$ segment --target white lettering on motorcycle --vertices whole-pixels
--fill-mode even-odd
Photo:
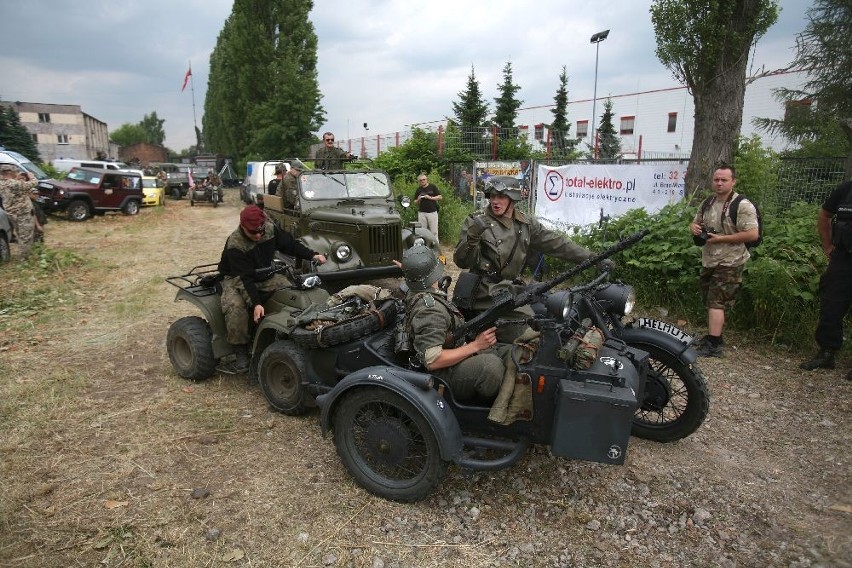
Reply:
[[[690,335],[670,323],[649,318],[638,318],[637,323],[638,327],[640,327],[657,330],[667,334],[685,343],[693,339]]]

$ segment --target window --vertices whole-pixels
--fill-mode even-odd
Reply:
[[[38,143],[38,135],[34,133],[32,134],[31,135],[32,139],[34,143]]]
[[[68,134],[60,134],[58,135],[57,136],[57,140],[58,144],[69,144]]]
[[[542,124],[536,124],[534,128],[535,128],[534,135],[535,140],[540,141],[544,140],[544,125]]]
[[[632,135],[634,132],[634,128],[635,116],[626,116],[622,117],[621,116],[620,133],[622,135]]]
[[[673,112],[668,114],[667,132],[671,133],[676,132],[677,126],[677,112]]]
[[[585,138],[588,134],[588,127],[589,125],[588,120],[579,120],[576,124],[576,138],[580,139]]]
[[[50,123],[50,114],[48,113],[38,113],[38,119],[40,123]]]
[[[813,100],[806,98],[803,99],[787,101],[785,104],[785,113],[784,120],[786,121],[807,120]]]

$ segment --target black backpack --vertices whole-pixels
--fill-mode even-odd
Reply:
[[[755,209],[758,226],[758,238],[753,241],[744,243],[747,249],[752,249],[760,245],[763,239],[763,225],[761,212],[757,205],[751,202]],[[728,213],[733,224],[736,225],[737,221],[738,209],[741,201],[746,198],[742,195],[738,195],[732,200],[728,209]],[[706,211],[710,206],[715,198],[715,195],[711,195],[703,202],[700,210],[702,219]]]

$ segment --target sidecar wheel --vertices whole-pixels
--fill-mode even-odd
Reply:
[[[179,376],[187,379],[199,381],[208,379],[215,371],[216,361],[213,355],[212,342],[212,334],[208,324],[204,319],[196,316],[190,316],[179,319],[170,326],[167,336],[167,349],[171,364]]]
[[[675,356],[655,346],[646,344],[629,344],[650,353],[649,374],[645,387],[644,399],[634,416],[632,434],[638,437],[661,442],[672,442],[689,436],[701,426],[709,411],[709,397],[707,384],[699,368],[694,364],[690,366],[686,365]]]
[[[342,462],[358,484],[374,494],[393,501],[412,502],[426,498],[447,475],[448,462],[442,461],[436,437],[424,416],[412,405],[397,394],[383,388],[365,388],[354,391],[338,403],[334,419],[334,443]]]
[[[395,322],[398,309],[397,300],[385,300],[375,311],[364,314],[323,327],[319,331],[306,329],[302,327],[295,328],[291,333],[291,337],[295,343],[304,348],[309,349],[322,348],[349,342],[381,330]]]
[[[258,365],[258,380],[268,403],[272,408],[284,414],[294,416],[304,414],[310,405],[311,398],[302,382],[305,366],[305,357],[303,351],[291,341],[277,341],[266,348],[261,355]]]

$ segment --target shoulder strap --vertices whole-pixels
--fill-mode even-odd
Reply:
[[[729,214],[732,222],[735,227],[737,223],[738,212],[738,208],[740,203],[744,198],[743,196],[738,194],[736,198],[731,202],[729,209]]]
[[[703,222],[704,216],[707,210],[710,206],[712,202],[715,198],[715,195],[710,195],[703,201],[700,210],[702,222]]]

